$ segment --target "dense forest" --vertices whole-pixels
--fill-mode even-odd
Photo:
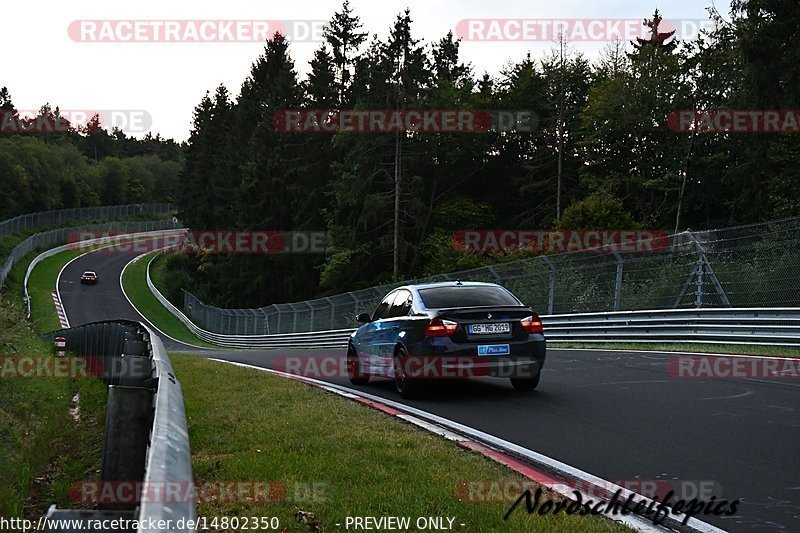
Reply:
[[[182,256],[171,260],[171,284],[186,286],[204,299],[222,306],[257,306],[346,291],[390,280],[465,268],[507,259],[454,250],[452,232],[461,228],[578,229],[643,227],[669,230],[730,225],[800,215],[800,134],[701,133],[677,132],[667,126],[667,117],[677,109],[794,109],[800,106],[800,48],[792,44],[800,18],[800,4],[770,0],[733,0],[729,15],[709,10],[716,27],[685,43],[673,38],[610,43],[597,60],[590,61],[566,42],[555,43],[552,51],[539,58],[528,55],[506,66],[497,77],[477,73],[459,57],[459,41],[451,33],[429,44],[415,37],[411,12],[400,12],[385,37],[368,37],[347,1],[328,23],[325,42],[316,50],[306,79],[300,79],[291,56],[290,43],[277,34],[253,64],[235,99],[224,85],[205,96],[196,108],[179,201],[183,219],[193,228],[328,230],[332,244],[326,256]],[[277,132],[273,118],[281,109],[532,109],[539,119],[533,132],[413,133],[402,135],[362,133],[308,134]],[[398,258],[395,266],[394,228],[396,211],[399,230]],[[658,15],[642,19],[650,26]]]
[[[268,41],[235,95],[224,84],[207,93],[195,109],[190,139],[183,149],[160,138],[131,139],[117,133],[77,131],[63,136],[0,138],[0,184],[14,195],[0,199],[0,216],[37,208],[173,198],[179,203],[181,219],[193,229],[326,230],[331,244],[325,255],[178,255],[170,258],[167,282],[175,296],[183,286],[210,303],[230,307],[259,306],[343,292],[392,280],[472,267],[515,258],[517,254],[477,254],[454,249],[452,233],[463,228],[564,229],[658,228],[669,231],[740,224],[800,215],[800,134],[676,131],[667,119],[681,109],[800,109],[800,48],[793,41],[800,19],[800,3],[777,0],[732,0],[729,14],[708,9],[715,28],[687,41],[658,37],[657,15],[642,12],[643,23],[653,30],[653,39],[610,43],[597,58],[588,58],[562,39],[547,53],[516,58],[494,75],[478,72],[460,56],[460,41],[451,33],[427,42],[416,36],[411,12],[401,11],[383,36],[369,36],[347,0],[331,19],[304,77],[298,74],[289,42],[278,34]],[[487,131],[480,133],[288,133],[276,128],[276,115],[288,109],[450,109],[531,111],[537,119],[533,131]],[[34,175],[21,158],[41,160]],[[2,109],[14,109],[6,91],[0,98]],[[177,188],[172,180],[180,164],[184,165]]]
[[[23,213],[66,208],[146,202],[173,201],[184,159],[182,147],[173,140],[147,134],[141,139],[129,136],[119,129],[106,130],[96,115],[84,124],[73,124],[59,114],[59,109],[45,103],[35,117],[20,116],[7,86],[0,91],[0,220]]]
[[[734,0],[726,17],[710,9],[716,28],[687,43],[678,40],[611,43],[597,60],[591,62],[563,41],[542,57],[526,56],[506,66],[498,76],[479,75],[459,57],[459,41],[450,34],[428,44],[414,36],[411,12],[400,13],[384,38],[369,38],[347,1],[328,23],[325,43],[316,51],[305,79],[298,77],[288,41],[275,36],[254,63],[236,99],[221,85],[196,107],[180,200],[183,219],[192,227],[259,229],[329,230],[331,248],[325,257],[182,256],[171,260],[173,284],[186,284],[201,297],[222,306],[255,306],[341,292],[390,280],[469,267],[510,258],[461,252],[452,247],[453,231],[465,228],[550,228],[575,229],[641,227],[671,230],[747,223],[800,214],[800,136],[793,134],[703,133],[676,132],[666,124],[671,112],[684,109],[795,109],[800,101],[800,47],[793,46],[800,14],[800,4],[767,0]],[[396,135],[355,133],[317,134],[284,133],[275,129],[274,113],[294,109],[522,109],[535,111],[539,126],[534,132],[420,133]],[[396,267],[394,259],[395,212],[400,232]],[[396,196],[395,169],[400,177]]]

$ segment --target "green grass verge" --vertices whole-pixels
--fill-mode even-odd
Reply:
[[[29,281],[31,301],[31,322],[35,330],[40,333],[59,329],[60,325],[50,293],[55,289],[56,277],[62,266],[78,254],[77,251],[67,251],[47,259],[38,265],[31,274]],[[17,303],[22,303],[24,292],[24,278],[28,267],[35,257],[39,255],[44,250],[39,250],[30,253],[15,264],[5,282],[4,293]]]
[[[29,280],[28,287],[31,300],[31,322],[35,330],[41,334],[61,328],[51,294],[55,289],[57,277],[62,268],[71,260],[96,247],[86,247],[81,250],[68,250],[42,260],[32,271]],[[25,274],[30,263],[42,251],[37,251],[28,255],[14,266],[6,282],[7,289],[11,289],[12,294],[22,294]]]
[[[549,344],[549,348],[571,348],[580,349],[584,348],[618,350],[666,351],[671,352],[685,352],[694,353],[698,352],[741,355],[758,355],[792,357],[800,357],[800,352],[797,348],[774,346],[761,346],[726,344],[661,343],[553,343]]]
[[[213,482],[251,481],[274,483],[286,488],[285,498],[276,503],[245,501],[200,501],[198,516],[278,517],[282,531],[343,531],[346,516],[435,516],[455,517],[455,531],[623,531],[627,529],[607,518],[559,515],[527,515],[522,505],[507,521],[502,520],[510,502],[473,502],[460,498],[459,486],[471,480],[524,481],[520,475],[476,453],[463,450],[450,441],[365,406],[300,383],[264,373],[181,354],[170,354],[176,374],[182,385],[188,424],[195,482],[211,487]],[[318,529],[297,522],[298,512],[305,513],[306,521],[318,520]]]
[[[62,268],[70,261],[85,252],[76,250],[68,250],[45,259],[36,265],[31,273],[28,285],[31,302],[31,321],[36,331],[43,333],[61,328],[52,298],[51,293],[55,288],[57,277]]]
[[[52,503],[65,508],[71,504],[68,494],[69,487],[78,480],[95,479],[100,468],[106,399],[105,385],[97,379],[18,378],[3,372],[0,376],[0,490],[0,517],[14,517],[38,520]],[[8,358],[18,356],[39,356],[52,357],[52,348],[41,342],[25,320],[24,309],[19,302],[11,303],[5,298],[0,303],[0,355],[5,371]],[[76,421],[69,413],[76,392],[79,396],[80,419]]]
[[[180,341],[200,346],[211,347],[219,347],[198,338],[176,317],[155,298],[147,285],[146,277],[148,264],[155,252],[142,257],[127,267],[123,275],[123,287],[127,295],[141,314],[164,333]]]
[[[167,255],[163,255],[155,258],[151,263],[150,268],[151,280],[156,287],[163,295],[167,295],[165,278],[168,274],[168,268],[166,259],[170,256]],[[175,302],[173,302],[174,305],[179,305]]]

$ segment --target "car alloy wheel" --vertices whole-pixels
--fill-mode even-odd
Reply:
[[[347,369],[350,382],[354,385],[364,385],[368,383],[370,378],[370,375],[362,370],[356,350],[352,345],[349,345],[347,355]]]
[[[402,346],[397,349],[393,360],[394,364],[394,380],[396,389],[402,398],[410,398],[414,397],[418,389],[418,380],[407,377],[404,370],[408,357],[406,350]]]

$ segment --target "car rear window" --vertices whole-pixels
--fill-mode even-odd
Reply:
[[[423,289],[418,290],[425,307],[431,309],[465,307],[496,306],[520,306],[520,302],[506,290],[500,287],[482,286],[448,286]]]

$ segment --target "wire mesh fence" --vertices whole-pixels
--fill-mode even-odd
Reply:
[[[207,305],[189,292],[184,291],[183,312],[200,327],[212,332],[234,335],[258,335],[331,330],[355,327],[355,315],[362,312],[370,313],[389,290],[404,284],[452,280],[494,282],[509,289],[526,304],[541,314],[554,314],[652,309],[669,309],[715,307],[779,307],[800,306],[800,217],[784,220],[698,232],[688,231],[666,237],[664,245],[655,247],[653,252],[601,253],[590,251],[531,257],[526,259],[370,288],[313,300],[272,305],[255,309],[224,309]]]
[[[174,218],[163,220],[129,221],[118,221],[54,229],[37,233],[30,236],[13,248],[0,269],[0,292],[7,277],[15,264],[31,252],[65,244],[74,236],[76,231],[90,231],[97,232],[99,237],[104,233],[112,234],[131,233],[181,228],[181,222]]]
[[[60,226],[66,223],[83,220],[88,221],[100,219],[117,219],[137,216],[166,214],[177,211],[176,205],[165,203],[143,203],[137,204],[87,207],[30,213],[17,216],[0,222],[0,237],[16,233],[47,227]]]

